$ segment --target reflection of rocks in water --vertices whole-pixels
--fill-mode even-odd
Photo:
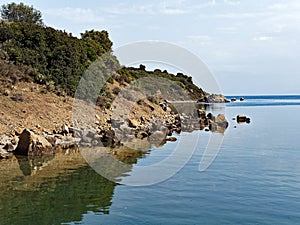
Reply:
[[[106,178],[113,181],[117,183],[121,181],[122,177],[126,176],[132,169],[132,164],[137,163],[138,158],[144,157],[147,152],[148,154],[149,146],[142,146],[141,143],[137,143],[136,149],[124,146],[117,147],[111,148],[102,147],[98,146],[93,148],[80,148],[81,153],[90,166],[97,172]]]
[[[68,223],[72,221],[82,221],[82,215],[92,211],[96,213],[107,214],[112,203],[111,202],[114,190],[115,184],[99,175],[91,168],[87,165],[79,153],[71,155],[63,155],[59,154],[47,162],[43,158],[44,162],[28,159],[27,163],[25,158],[16,160],[6,161],[0,161],[0,167],[3,172],[0,178],[0,209],[1,224],[19,225],[20,224],[37,224],[42,225]],[[35,174],[31,172],[31,176],[22,176],[23,172],[28,174],[33,165],[39,166],[43,164]],[[21,163],[20,167],[24,168],[21,173],[18,163]]]
[[[16,155],[16,157],[18,161],[20,169],[23,172],[24,176],[27,176],[35,174],[37,170],[40,170],[47,166],[47,162],[53,159],[54,157],[54,155],[41,156],[37,157],[29,156],[22,156]]]

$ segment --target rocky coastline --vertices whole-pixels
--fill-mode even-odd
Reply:
[[[196,109],[194,106],[190,111],[178,113],[172,104],[167,101],[162,99],[150,100],[146,99],[145,101],[137,103],[131,112],[128,118],[123,119],[113,116],[111,110],[104,113],[107,114],[106,121],[97,114],[95,116],[95,122],[94,126],[87,130],[81,129],[68,124],[62,124],[60,128],[51,132],[47,131],[46,127],[40,134],[29,128],[16,128],[8,134],[2,134],[0,137],[0,159],[10,158],[14,155],[25,155],[36,156],[52,154],[66,150],[77,150],[81,147],[88,147],[103,146],[112,148],[121,146],[134,140],[142,140],[159,146],[169,141],[176,141],[176,138],[172,136],[174,133],[189,132],[196,130],[203,130],[207,132],[215,132],[224,133],[228,125],[228,123],[223,113],[215,116],[210,113],[206,113],[205,109]]]

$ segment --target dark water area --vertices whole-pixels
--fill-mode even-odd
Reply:
[[[240,107],[245,106],[243,107],[263,106],[286,106],[291,105],[289,106],[296,105],[300,105],[300,96],[298,95],[267,95],[263,96],[227,96],[225,97],[229,100],[234,98],[238,100],[235,102],[231,102],[226,105],[229,107]],[[244,101],[239,101],[240,98],[244,98]]]
[[[2,172],[5,168],[7,170],[1,174],[0,182],[0,218],[1,216],[0,224],[9,224],[13,225],[30,224],[60,224],[71,221],[81,221],[82,215],[91,211],[97,214],[107,214],[111,205],[112,196],[114,192],[115,184],[99,175],[91,167],[90,168],[78,154],[75,158],[71,156],[56,155],[54,159],[45,157],[36,159],[30,159],[26,157],[21,157],[15,158],[9,162],[0,162]]]
[[[126,185],[118,185],[95,172],[78,153],[71,156],[65,155],[57,155],[53,158],[37,160],[29,159],[17,159],[0,161],[1,174],[0,179],[0,224],[128,224],[300,224],[300,143],[299,134],[300,120],[298,116],[300,109],[300,96],[243,96],[245,101],[239,102],[239,96],[228,96],[228,98],[236,97],[238,101],[226,104],[225,111],[230,126],[222,136],[223,140],[220,150],[211,165],[205,171],[199,172],[199,165],[204,154],[211,137],[211,132],[197,131],[190,133],[183,133],[176,135],[178,142],[168,143],[161,147],[152,146],[146,154],[136,160],[130,167],[132,172],[140,166],[153,165],[174,153],[174,149],[179,146],[185,146],[188,150],[191,142],[196,140],[196,147],[190,159],[181,170],[169,179],[152,185],[135,187]],[[239,124],[233,119],[239,114],[243,114],[252,119],[250,124],[243,123]],[[223,110],[223,106],[213,105],[208,110]],[[126,175],[130,176],[131,172],[127,170]]]

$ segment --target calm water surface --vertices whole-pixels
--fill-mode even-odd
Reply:
[[[212,165],[205,172],[198,172],[199,164],[209,138],[210,134],[199,130],[200,139],[195,152],[191,159],[180,172],[166,181],[151,186],[135,187],[114,184],[97,174],[77,155],[73,159],[56,156],[35,172],[33,165],[40,163],[21,159],[10,162],[0,162],[1,170],[6,169],[0,179],[0,224],[158,224],[300,224],[300,141],[299,134],[300,120],[298,116],[300,109],[300,96],[258,96],[246,97],[246,101],[227,104],[226,116],[231,124],[225,133],[223,143],[219,153]],[[176,143],[169,143],[160,148],[152,148],[151,153],[138,160],[137,165],[144,165],[159,161],[171,153]],[[238,114],[244,114],[251,118],[251,124],[237,124],[232,118]],[[178,138],[188,142],[190,134],[182,134]]]

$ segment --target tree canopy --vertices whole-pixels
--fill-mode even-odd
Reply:
[[[122,85],[126,85],[132,81],[147,76],[155,76],[165,78],[173,81],[188,92],[192,99],[200,99],[205,93],[193,83],[191,77],[181,74],[174,75],[164,71],[156,70],[153,72],[147,71],[145,66],[141,64],[140,68],[120,67],[118,61],[112,53],[112,42],[109,38],[108,32],[104,30],[100,31],[92,30],[86,31],[81,34],[81,38],[77,38],[66,32],[42,25],[41,13],[32,7],[27,6],[22,3],[18,4],[13,3],[2,6],[0,10],[3,21],[0,21],[0,79],[4,77],[10,79],[14,82],[21,80],[33,81],[45,86],[51,90],[55,90],[59,93],[63,92],[70,95],[74,95],[77,90],[83,98],[88,98],[89,93],[94,93],[88,90],[95,86],[99,78],[98,72],[108,76],[112,75],[112,77],[105,77],[111,85],[115,81]],[[100,94],[99,102],[105,106],[113,97],[112,92],[104,88]],[[95,76],[86,87],[77,88],[81,78],[85,79],[86,72],[89,67],[89,76]],[[101,63],[91,64],[96,60],[100,58],[102,59]],[[171,91],[177,87],[170,87],[165,89]],[[115,74],[111,71],[117,71]]]
[[[10,23],[1,20],[0,25],[0,49],[4,58],[16,65],[22,65],[34,68],[37,72],[31,74],[34,81],[41,84],[51,84],[62,89],[67,93],[71,95],[75,93],[78,83],[81,77],[90,64],[106,52],[110,55],[112,43],[109,39],[107,31],[87,31],[87,33],[94,33],[104,34],[105,40],[103,43],[86,37],[86,38],[79,39],[66,32],[54,29],[50,27],[41,26],[34,24],[14,22]]]
[[[0,10],[2,19],[5,19],[11,22],[19,22],[30,23],[39,25],[43,25],[42,17],[41,12],[35,9],[31,6],[28,6],[22,3],[18,4],[14,3],[9,3],[11,4],[6,4],[2,5]]]

